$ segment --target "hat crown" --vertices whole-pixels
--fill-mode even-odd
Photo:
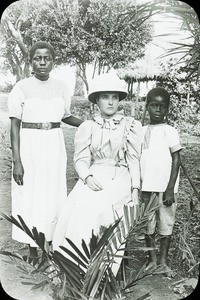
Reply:
[[[94,94],[101,92],[116,92],[123,93],[125,99],[127,92],[125,88],[125,84],[124,80],[118,79],[120,78],[116,75],[106,73],[106,74],[99,75],[94,78],[91,82],[89,92],[88,97],[90,101],[94,102]]]
[[[117,75],[103,74],[94,78],[91,82],[90,88],[89,90],[89,94],[93,92],[108,91],[120,91],[125,92],[124,81],[120,79],[119,78]]]

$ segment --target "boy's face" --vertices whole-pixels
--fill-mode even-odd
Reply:
[[[40,79],[41,80],[47,80],[51,71],[53,67],[54,62],[51,53],[48,49],[44,48],[45,49],[38,49],[36,50],[32,59],[32,67],[36,78]]]
[[[158,124],[163,122],[164,118],[166,115],[168,111],[168,105],[166,101],[163,97],[158,95],[159,96],[156,96],[151,100],[150,101],[148,105],[147,104],[147,108],[150,118],[150,123],[153,124]]]

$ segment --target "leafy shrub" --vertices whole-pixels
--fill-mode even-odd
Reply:
[[[0,88],[0,93],[9,93],[12,89],[13,88],[13,84],[9,83],[5,84],[7,85],[1,85]]]

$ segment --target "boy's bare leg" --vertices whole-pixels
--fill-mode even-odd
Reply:
[[[160,245],[160,251],[159,262],[159,266],[162,266],[165,275],[170,277],[174,277],[175,276],[175,272],[172,271],[169,267],[167,263],[168,254],[169,248],[171,241],[171,235],[163,235],[161,236]]]
[[[156,250],[149,250],[148,253],[149,256],[147,268],[148,269],[152,267],[157,265],[157,261]],[[146,235],[148,234],[145,235],[146,246],[148,247],[155,248],[155,234]]]

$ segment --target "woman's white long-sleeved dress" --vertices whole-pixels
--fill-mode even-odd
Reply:
[[[24,183],[21,187],[12,179],[12,214],[15,218],[19,214],[24,220],[31,230],[34,225],[40,231],[44,233],[48,241],[52,241],[53,236],[59,213],[63,203],[67,198],[66,175],[66,169],[67,159],[62,128],[56,128],[48,130],[25,128],[20,128],[20,153],[22,164],[24,168]],[[68,92],[64,83],[56,79],[50,77],[47,81],[41,81],[34,77],[19,81],[15,86],[11,92],[8,100],[9,116],[17,118],[24,122],[59,122],[65,117],[70,116],[70,100]],[[20,229],[14,225],[13,227],[12,236],[15,240],[35,246],[34,241]]]
[[[116,211],[121,217],[123,205],[127,203],[131,200],[131,187],[140,188],[140,172],[139,163],[141,144],[141,123],[135,120],[131,117],[125,117],[120,114],[116,114],[110,119],[104,119],[99,115],[92,120],[87,120],[80,125],[75,136],[75,152],[74,157],[75,167],[80,179],[79,180],[69,195],[61,211],[56,228],[53,243],[54,250],[57,250],[63,253],[59,246],[66,246],[69,250],[69,244],[66,242],[65,237],[71,239],[80,250],[82,238],[88,245],[93,229],[94,234],[98,234],[101,225],[106,226],[112,224],[114,220],[113,212]],[[84,179],[91,174],[102,184],[103,188],[101,191],[95,191],[90,188],[84,183]]]

